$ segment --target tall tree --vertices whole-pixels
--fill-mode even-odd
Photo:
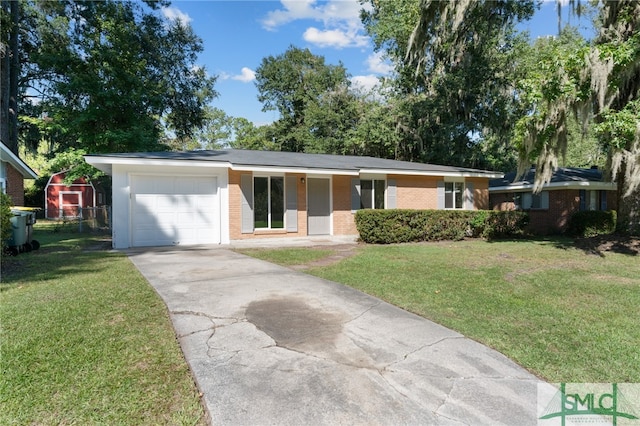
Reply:
[[[596,134],[607,154],[612,178],[618,183],[618,229],[622,232],[640,235],[640,2],[628,0],[599,2],[599,34],[590,45],[578,47],[553,68],[553,78],[548,86],[552,89],[542,92],[537,105],[541,106],[530,117],[526,126],[522,129],[524,136],[521,147],[521,170],[534,158],[537,162],[538,169],[536,186],[540,188],[543,183],[548,181],[562,154],[566,151],[569,141],[566,130],[570,114],[573,113],[587,122],[594,122]],[[580,4],[573,2],[573,8]]]
[[[348,75],[344,65],[326,65],[324,57],[313,55],[309,50],[290,46],[285,53],[277,56],[269,56],[263,59],[260,66],[256,70],[256,86],[259,92],[258,100],[263,103],[263,111],[277,111],[281,114],[275,125],[276,135],[282,151],[305,151],[307,144],[311,137],[305,123],[305,111],[308,105],[323,94],[329,91],[334,91],[349,85]]]
[[[508,144],[512,127],[519,115],[517,98],[513,89],[518,77],[517,65],[520,52],[527,42],[526,38],[515,31],[515,23],[531,16],[534,10],[534,1],[467,1],[449,2],[426,0],[398,0],[393,2],[372,1],[369,10],[362,13],[362,18],[367,30],[372,36],[377,49],[384,49],[395,64],[398,77],[396,81],[398,102],[402,103],[404,114],[398,115],[398,129],[403,132],[404,141],[401,155],[403,159],[482,167],[491,166],[483,154],[482,141],[491,135],[494,144]]]
[[[20,71],[19,42],[20,2],[14,1],[2,0],[0,8],[0,29],[1,33],[0,44],[0,84],[2,88],[0,96],[0,140],[16,154],[18,151],[18,104],[19,88],[18,84]]]
[[[540,141],[533,142],[530,138],[535,135],[542,140],[549,137],[548,131],[532,132],[538,122],[543,130],[545,120],[556,120],[557,114],[566,114],[566,121],[564,125],[554,130],[567,141],[558,154],[557,165],[584,167],[595,165],[604,166],[605,160],[604,152],[594,135],[593,126],[582,128],[581,123],[587,123],[591,110],[577,111],[573,114],[563,109],[557,109],[553,103],[546,102],[548,98],[574,97],[580,88],[577,82],[581,68],[577,66],[583,61],[579,59],[589,48],[589,43],[580,34],[576,28],[564,27],[558,37],[546,37],[535,40],[522,58],[520,65],[523,71],[522,76],[515,86],[525,114],[519,119],[515,128],[513,138],[514,144],[527,158],[522,162],[521,172],[527,170],[531,161],[538,161],[526,152],[528,146],[539,145]],[[573,76],[569,79],[565,72],[571,69]]]
[[[68,0],[57,2],[43,2],[32,0],[20,0],[20,6],[30,19],[28,33],[20,42],[19,48],[25,57],[22,76],[22,90],[27,87],[40,96],[38,107],[42,116],[67,129],[57,141],[59,149],[78,148],[93,152],[121,152],[162,148],[159,142],[163,122],[169,125],[179,138],[188,137],[204,120],[204,107],[216,94],[214,90],[215,77],[209,77],[203,68],[196,66],[197,55],[202,49],[202,43],[188,24],[163,18],[157,9],[169,3],[152,1],[143,2],[106,0],[101,2]]]

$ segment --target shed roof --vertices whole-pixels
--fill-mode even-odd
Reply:
[[[492,178],[502,176],[502,173],[477,169],[420,163],[385,159],[363,156],[355,156],[268,151],[244,150],[228,149],[230,150],[204,151],[127,153],[98,155],[85,155],[87,162],[110,174],[112,164],[143,164],[155,161],[156,165],[166,161],[172,162],[179,161],[202,162],[223,165],[238,170],[262,168],[313,173],[319,171],[338,174],[381,173],[416,174],[462,176],[474,176]]]

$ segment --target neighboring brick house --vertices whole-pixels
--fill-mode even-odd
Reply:
[[[461,209],[487,209],[489,205],[488,179],[500,177],[501,173],[472,169],[362,157],[265,151],[223,150],[211,151],[111,154],[85,156],[86,161],[112,176],[113,243],[115,248],[155,245],[218,244],[242,239],[268,237],[295,237],[319,235],[357,235],[354,219],[355,211],[362,208]]]
[[[615,183],[604,181],[603,174],[596,166],[589,169],[579,168],[558,168],[553,174],[550,182],[544,185],[541,192],[537,194],[532,193],[535,177],[535,168],[531,168],[520,180],[514,181],[516,177],[515,171],[506,175],[500,179],[492,179],[489,183],[490,204],[492,210],[526,210],[530,212],[530,230],[535,233],[544,235],[564,232],[573,213],[584,210],[617,210],[617,188]]]
[[[10,196],[15,206],[24,206],[24,179],[35,179],[38,177],[36,173],[8,148],[2,143],[0,143],[0,190]]]

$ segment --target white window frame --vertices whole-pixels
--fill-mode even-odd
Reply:
[[[466,186],[464,180],[445,180],[444,185],[444,206],[445,210],[465,210],[465,196]],[[447,186],[452,185],[452,191],[448,193],[452,195],[452,200],[453,207],[447,207]],[[461,203],[460,207],[456,207],[456,186],[461,185],[460,195],[460,199]]]
[[[387,182],[386,178],[378,177],[368,177],[360,179],[360,209],[387,209],[387,202],[386,198],[387,194]],[[364,207],[362,202],[363,198],[363,185],[362,185],[364,181],[371,182],[371,198],[370,202],[371,207]],[[376,208],[375,199],[376,201],[376,193],[375,182],[382,182],[384,187],[382,196],[383,202],[382,208]]]
[[[253,222],[255,230],[286,230],[286,180],[284,174],[253,174],[252,179],[253,207],[254,218]],[[267,178],[267,189],[268,193],[267,200],[267,227],[257,227],[255,217],[256,206],[255,179],[257,178]],[[283,227],[273,228],[272,225],[271,196],[271,178],[281,178],[283,181],[282,208],[283,206]]]

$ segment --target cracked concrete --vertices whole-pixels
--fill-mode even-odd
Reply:
[[[499,353],[450,330],[350,288],[258,260],[221,248],[163,248],[130,250],[126,253],[167,304],[180,344],[200,390],[213,425],[301,424],[394,424],[519,424],[536,424],[536,394],[538,379]]]

